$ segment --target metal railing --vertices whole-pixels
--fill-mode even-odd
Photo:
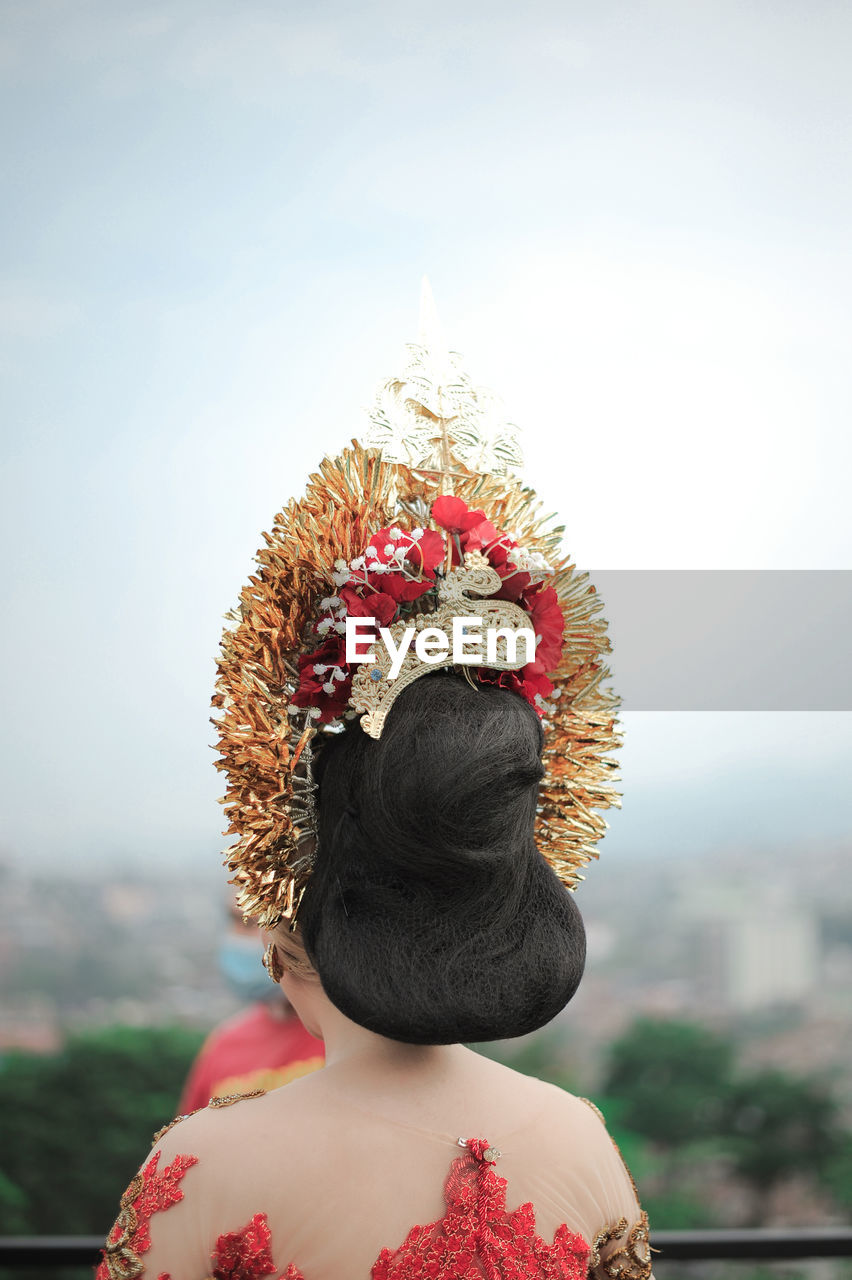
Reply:
[[[719,1259],[754,1260],[778,1260],[852,1257],[852,1228],[829,1227],[802,1229],[743,1229],[655,1231],[650,1241],[656,1253],[655,1261],[699,1261]],[[38,1267],[95,1266],[99,1260],[103,1237],[0,1237],[0,1269],[14,1266],[20,1268]]]

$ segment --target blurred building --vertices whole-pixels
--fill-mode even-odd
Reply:
[[[791,902],[790,909],[783,912],[761,909],[744,914],[727,924],[728,942],[726,973],[726,992],[728,1007],[735,1012],[748,1012],[778,1005],[798,1004],[807,1000],[816,988],[819,976],[820,950],[818,921],[812,911],[795,911]]]

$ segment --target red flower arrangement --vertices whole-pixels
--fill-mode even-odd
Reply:
[[[536,659],[517,671],[499,671],[485,667],[475,668],[472,674],[482,683],[491,683],[520,693],[542,717],[553,707],[547,700],[554,688],[546,673],[557,670],[562,653],[564,621],[556,590],[545,585],[542,576],[550,568],[540,555],[525,553],[512,533],[498,531],[482,510],[470,509],[461,498],[441,495],[432,505],[431,518],[445,533],[418,527],[407,530],[394,524],[373,534],[363,553],[349,562],[336,560],[332,576],[336,592],[320,601],[320,614],[313,626],[320,643],[311,653],[298,655],[300,684],[290,703],[307,710],[320,726],[356,715],[348,707],[354,671],[345,659],[346,616],[375,617],[378,626],[386,627],[416,612],[428,612],[436,607],[443,566],[462,566],[466,551],[482,551],[503,582],[494,598],[515,602],[530,615],[536,637]]]

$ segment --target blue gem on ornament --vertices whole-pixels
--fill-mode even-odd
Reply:
[[[370,679],[375,682],[382,680],[383,674],[381,668],[375,667],[370,670]]]

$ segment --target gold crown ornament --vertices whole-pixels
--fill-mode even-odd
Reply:
[[[497,595],[504,583],[482,552],[475,550],[464,553],[464,567],[450,570],[437,585],[438,607],[433,612],[419,613],[408,619],[402,618],[388,629],[394,646],[386,645],[382,655],[367,659],[358,666],[353,677],[350,704],[355,711],[363,713],[360,723],[362,729],[374,738],[379,738],[390,707],[402,691],[416,679],[434,669],[470,664],[472,656],[468,648],[461,645],[458,658],[446,637],[452,635],[454,620],[485,622],[495,634],[494,652],[486,658],[490,670],[520,670],[526,663],[526,649],[522,658],[516,641],[510,651],[509,634],[526,631],[534,638],[531,616],[511,601],[471,598]],[[395,673],[394,654],[399,652],[407,630],[440,645],[441,651],[422,658],[417,647],[407,647]],[[470,635],[470,643],[478,638]]]
[[[420,336],[401,375],[381,385],[362,444],[355,440],[335,458],[325,457],[299,500],[292,499],[276,517],[222,639],[214,704],[229,834],[238,837],[225,854],[242,910],[266,929],[294,924],[316,851],[316,788],[311,772],[312,744],[359,718],[361,729],[378,739],[394,699],[415,680],[439,667],[456,669],[474,684],[493,683],[524,696],[542,717],[545,741],[536,830],[539,850],[568,888],[574,889],[608,825],[600,811],[620,803],[616,789],[617,707],[603,656],[611,649],[595,588],[560,551],[562,529],[541,513],[539,500],[514,474],[521,461],[515,429],[502,418],[495,397],[476,388],[441,338],[428,285],[424,282]]]

